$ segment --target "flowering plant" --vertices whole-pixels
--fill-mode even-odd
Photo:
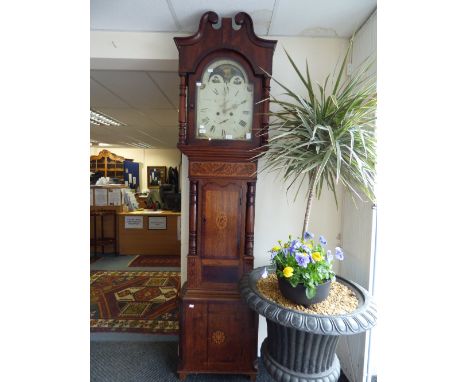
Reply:
[[[325,250],[327,242],[323,236],[320,236],[318,242],[314,242],[314,234],[305,231],[304,237],[295,239],[294,240],[290,234],[288,242],[283,243],[279,240],[277,245],[270,250],[272,258],[272,262],[276,267],[276,273],[278,278],[285,278],[294,288],[299,284],[303,284],[306,288],[306,294],[309,299],[315,297],[317,285],[321,284],[329,280],[335,281],[335,274],[332,270],[333,261],[335,257],[339,260],[343,260],[344,256],[341,247],[335,247],[335,252],[334,256],[330,250]]]

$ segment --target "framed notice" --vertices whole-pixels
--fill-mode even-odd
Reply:
[[[108,193],[107,189],[103,188],[102,189],[98,188],[95,188],[94,191],[94,204],[97,206],[107,206],[108,204]]]
[[[167,228],[167,221],[165,215],[164,217],[154,216],[150,216],[152,217],[148,217],[148,229],[153,230],[166,230]]]
[[[155,188],[159,187],[159,185],[166,183],[167,174],[167,170],[166,166],[148,166],[147,169],[147,187],[150,188]]]
[[[119,189],[109,189],[108,192],[108,204],[111,206],[119,206],[122,204],[121,201],[121,190]]]
[[[143,229],[143,216],[125,216],[125,229]]]

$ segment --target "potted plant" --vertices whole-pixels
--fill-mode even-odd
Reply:
[[[320,235],[318,242],[314,242],[314,234],[306,232],[301,240],[300,238],[292,239],[291,234],[288,241],[284,243],[280,240],[277,245],[270,250],[272,258],[272,262],[276,267],[276,273],[278,280],[279,289],[284,296],[295,303],[307,306],[318,303],[326,299],[329,293],[331,281],[335,281],[335,274],[332,269],[334,257],[340,260],[344,258],[343,252],[340,247],[335,247],[335,254],[333,255],[331,250],[326,250],[327,241],[324,237]]]
[[[270,131],[272,136],[265,149],[258,157],[263,157],[265,165],[264,170],[281,170],[288,190],[294,185],[298,185],[296,196],[305,181],[307,185],[307,201],[303,224],[302,235],[303,239],[288,242],[289,250],[272,250],[279,280],[287,280],[291,286],[305,288],[308,297],[314,297],[317,286],[334,276],[322,248],[318,242],[313,250],[321,254],[322,260],[314,263],[312,252],[308,250],[307,234],[313,198],[319,199],[325,184],[332,191],[337,205],[336,189],[340,183],[354,198],[374,200],[374,186],[376,154],[375,149],[376,87],[375,76],[368,73],[372,63],[368,60],[358,69],[351,79],[345,79],[344,75],[352,45],[352,39],[335,79],[331,80],[329,74],[322,86],[312,81],[307,61],[304,75],[287,52],[287,56],[292,67],[302,83],[305,96],[290,89],[273,77],[272,78],[285,92],[281,98],[272,97],[270,101],[275,110],[270,112]],[[297,261],[304,252],[308,254],[309,263],[305,266]],[[288,271],[290,266],[297,274],[288,278],[284,272]],[[342,256],[342,250],[337,247],[336,251]]]

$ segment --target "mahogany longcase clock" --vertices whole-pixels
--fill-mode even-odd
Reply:
[[[179,149],[188,156],[190,189],[189,218],[189,252],[187,258],[187,281],[181,290],[180,319],[180,340],[178,374],[182,380],[188,373],[229,373],[248,374],[253,381],[256,376],[257,333],[258,317],[241,301],[238,289],[238,281],[244,273],[253,269],[255,193],[257,163],[251,159],[268,139],[268,101],[258,102],[269,98],[270,80],[266,73],[272,73],[272,59],[276,42],[259,38],[254,34],[251,17],[245,13],[238,13],[234,19],[227,18],[219,19],[215,12],[207,12],[201,17],[198,33],[189,37],[178,37],[174,39],[179,52],[180,99],[179,114]]]

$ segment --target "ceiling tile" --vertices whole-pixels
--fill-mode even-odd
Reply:
[[[159,126],[178,126],[178,110],[164,110],[146,109],[142,109],[142,111],[147,117],[153,121]]]
[[[90,103],[91,107],[98,108],[107,108],[105,107],[114,108],[128,108],[129,106],[124,102],[106,89],[98,83],[91,78],[90,81]]]
[[[355,30],[363,23],[376,7],[376,0],[349,0],[345,1],[339,0],[298,0],[292,1],[278,0],[276,11],[270,29],[270,35],[277,35],[327,37],[350,37]]]
[[[156,126],[155,122],[149,118],[147,114],[139,110],[131,108],[124,109],[104,108],[100,108],[99,111],[126,124],[128,126]]]
[[[149,74],[163,92],[169,99],[174,107],[177,108],[179,103],[179,76],[177,72],[148,72]]]
[[[117,128],[112,128],[104,126],[92,126],[91,128],[90,139],[98,142],[102,142],[117,146],[126,146],[131,147],[128,143],[132,143],[141,142],[155,147],[166,148],[175,148],[177,143],[178,134],[171,130],[158,128],[154,128],[150,129],[146,128],[138,128],[126,126]],[[123,144],[122,142],[126,142],[127,144]]]
[[[176,0],[172,0],[173,7],[175,11],[178,21],[181,25],[182,31],[191,32],[197,31],[201,15],[207,11],[215,11],[221,17],[232,17],[239,12],[246,12],[252,17],[254,24],[254,30],[257,35],[266,35],[269,27],[274,6],[275,0],[258,0],[254,1],[248,0],[202,0],[196,1]]]
[[[139,31],[165,31],[169,32],[178,30],[168,6],[166,0],[91,0],[90,5],[90,12],[91,30]]]
[[[169,109],[174,108],[153,82],[147,73],[142,71],[125,71],[93,70],[91,73],[92,78],[103,85],[130,105],[139,109],[145,108],[164,109]]]
[[[178,128],[171,129],[163,128],[142,128],[137,130],[138,134],[144,139],[148,142],[152,142],[152,144],[164,144],[168,147],[175,148],[177,143],[178,137]]]

